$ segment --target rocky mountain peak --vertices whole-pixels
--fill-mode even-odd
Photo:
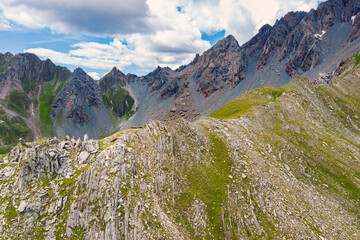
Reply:
[[[271,31],[273,27],[269,24],[266,24],[264,25],[259,29],[258,34],[266,35],[270,32],[268,31]]]
[[[6,66],[14,56],[10,52],[6,52],[8,53],[2,54],[0,52],[0,68],[2,72]]]
[[[49,60],[43,61],[37,56],[31,53],[24,53],[18,54],[14,56],[10,53],[6,53],[3,57],[2,61],[0,61],[1,68],[0,82],[6,81],[13,82],[15,81],[20,83],[24,91],[27,92],[37,90],[40,84],[44,82],[50,81],[56,78],[62,81],[66,79],[70,74],[70,71],[66,68],[57,66]]]
[[[306,12],[289,12],[288,14],[276,21],[272,29],[266,26],[266,30],[270,31],[264,36],[268,38],[266,40],[262,37],[255,38],[265,43],[263,45],[255,45],[261,48],[261,53],[259,57],[258,64],[257,68],[260,69],[267,65],[275,52],[286,42],[287,38],[292,31],[296,28],[302,19],[306,16]]]
[[[50,113],[52,117],[56,118],[62,110],[64,111],[66,118],[74,121],[74,122],[83,126],[89,123],[90,117],[86,111],[86,108],[99,105],[101,102],[101,95],[93,79],[88,75],[81,68],[77,68],[71,75],[60,92],[54,105]]]
[[[210,50],[210,52],[217,52],[217,50],[229,51],[230,50],[239,50],[240,48],[240,47],[237,41],[233,35],[228,35],[228,36],[221,40],[216,43]]]
[[[239,45],[236,39],[231,34],[218,42],[201,56],[195,58],[188,69],[182,75],[188,75],[192,74],[195,80],[198,81],[198,86],[197,90],[205,97],[209,96],[214,92],[221,89],[226,86],[234,87],[245,77],[246,69],[246,59],[242,49]]]
[[[5,59],[10,59],[15,56],[11,53],[9,52],[7,52],[3,55]],[[1,53],[1,55],[2,55],[2,54]]]
[[[295,11],[297,12],[292,11],[288,13],[283,17],[279,19],[281,20],[277,20],[274,26],[274,28],[280,28],[285,27],[282,25],[286,25],[289,28],[291,29],[295,27],[306,15],[308,13],[301,11]]]
[[[108,74],[111,74],[113,76],[120,77],[118,76],[125,77],[125,74],[119,70],[115,65]]]
[[[161,68],[159,65],[155,70],[144,77],[145,80],[148,84],[149,88],[149,92],[154,92],[152,91],[160,90],[169,80],[173,74],[175,72],[168,67]]]
[[[83,79],[91,78],[92,77],[88,76],[86,72],[81,68],[76,68],[73,72],[72,76],[73,80],[75,77],[79,77]]]
[[[99,84],[101,91],[107,91],[115,87],[123,87],[127,85],[127,78],[125,74],[115,67],[113,67],[111,71],[104,76],[104,77],[100,79]]]

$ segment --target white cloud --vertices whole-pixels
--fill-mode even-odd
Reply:
[[[100,78],[99,73],[95,72],[87,72],[87,74],[95,80],[99,80]]]
[[[134,64],[144,69],[154,68],[159,65],[163,67],[167,66],[175,68],[182,64],[186,64],[194,58],[194,53],[190,51],[180,51],[176,54],[170,46],[159,44],[154,47],[153,42],[156,42],[156,35],[145,37],[142,35],[132,35],[126,45],[116,38],[109,44],[102,44],[94,42],[81,42],[73,45],[73,49],[67,53],[63,53],[48,49],[40,48],[33,48],[25,50],[26,52],[30,52],[44,58],[49,58],[54,62],[58,64],[65,64],[96,69],[110,69],[115,66],[122,69],[132,64]],[[204,45],[198,47],[205,50],[211,45],[205,41],[201,41]],[[183,43],[185,46],[191,44],[184,40]],[[196,51],[195,46],[192,51]]]
[[[13,27],[11,23],[7,19],[0,15],[0,31],[5,30],[11,30]]]
[[[16,23],[31,28],[36,28],[49,27],[52,31],[60,33],[70,33],[79,32],[88,34],[103,35],[112,35],[120,33],[145,32],[149,32],[149,15],[148,6],[145,0],[134,0],[130,1],[122,0],[108,0],[104,1],[94,0],[48,0],[44,1],[34,0],[2,0],[0,3],[0,8],[3,12],[3,16]]]
[[[226,33],[234,35],[240,43],[244,43],[249,40],[265,23],[274,24],[275,20],[281,17],[290,11],[308,11],[312,8],[316,8],[317,4],[317,0],[250,0],[204,0],[200,1],[192,0],[193,1],[181,0],[182,11],[189,16],[192,21],[196,24],[197,28],[208,33],[213,31],[226,30]]]
[[[317,6],[316,0],[208,0],[134,0],[130,1],[120,0],[109,0],[105,1],[95,0],[49,0],[45,1],[31,0],[2,0],[0,4],[0,16],[7,21],[11,21],[29,28],[49,28],[55,32],[109,36],[115,38],[110,44],[102,44],[94,42],[80,42],[72,46],[73,49],[66,53],[57,52],[50,49],[36,48],[25,50],[43,57],[47,57],[59,64],[68,64],[96,69],[109,69],[115,66],[122,69],[132,64],[136,65],[143,69],[150,69],[159,65],[175,68],[192,60],[196,53],[201,53],[210,47],[209,42],[201,40],[201,32],[211,33],[223,30],[228,34],[234,35],[241,44],[250,39],[262,25],[268,23],[272,24],[279,18],[289,11],[308,10]],[[181,7],[181,13],[175,7]]]

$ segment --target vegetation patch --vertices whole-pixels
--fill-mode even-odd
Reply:
[[[3,144],[3,146],[0,146],[0,153],[6,153],[10,151],[13,146],[17,143],[20,137],[28,141],[32,140],[33,138],[33,134],[31,130],[29,128],[25,120],[18,116],[11,116],[1,109],[0,110],[0,140]]]
[[[30,114],[26,111],[28,110],[31,103],[31,101],[27,96],[27,95],[20,91],[16,90],[14,91],[12,91],[7,95],[6,100],[7,105],[8,109],[15,111],[17,113],[22,116],[26,117]]]
[[[209,224],[207,238],[221,239],[225,238],[222,219],[222,214],[227,214],[226,209],[223,209],[228,199],[227,192],[226,193],[227,186],[232,181],[230,176],[233,163],[228,155],[228,151],[225,143],[218,137],[212,134],[209,136],[211,143],[209,158],[210,156],[209,162],[205,163],[201,163],[192,167],[191,169],[187,169],[186,175],[187,181],[187,186],[184,192],[179,195],[178,202],[183,210],[190,207],[195,197],[205,203]]]
[[[9,222],[15,218],[18,214],[17,210],[16,209],[12,204],[12,198],[10,198],[12,197],[8,198],[8,204],[5,210],[4,217],[6,218],[7,222]]]
[[[229,119],[236,118],[249,112],[250,109],[254,107],[263,105],[276,100],[282,93],[286,91],[285,87],[278,88],[266,87],[261,88],[252,90],[247,93],[242,95],[230,102],[226,104],[222,107],[209,116],[220,119]]]
[[[46,238],[46,234],[47,230],[46,232],[45,227],[44,225],[40,223],[40,224],[32,229],[32,235],[28,237],[28,239],[35,240],[42,240]]]
[[[359,52],[355,55],[356,64],[357,66],[360,62],[360,52]]]
[[[60,196],[71,195],[74,190],[75,185],[74,184],[78,176],[82,173],[87,169],[91,166],[90,165],[86,165],[88,166],[85,166],[80,169],[76,170],[73,177],[69,178],[65,178],[62,180],[62,184],[60,184],[59,189],[59,194]]]
[[[59,92],[66,81],[63,81],[59,83],[55,91],[56,84],[57,86],[58,81],[59,80],[55,79],[53,84],[49,83],[43,83],[42,88],[40,95],[40,108],[39,112],[40,124],[40,129],[43,135],[49,137],[53,136],[54,134],[54,130],[52,118],[51,119],[50,112],[51,110],[55,101],[55,98],[58,93]]]
[[[86,231],[85,229],[78,226],[76,226],[73,230],[73,232],[70,239],[73,240],[79,240],[84,239]]]
[[[16,144],[10,144],[12,145],[4,146],[0,146],[0,154],[2,157],[6,157],[4,156],[8,155],[6,154],[10,152],[12,148],[16,146]]]
[[[120,87],[116,88],[114,88],[102,93],[103,97],[103,101],[106,108],[114,114],[115,116],[128,118],[134,113],[131,113],[135,102],[133,98],[130,96],[129,92],[124,89]]]
[[[35,90],[36,86],[36,82],[32,80],[27,80],[21,83],[23,89],[26,93],[30,93],[28,92]]]
[[[1,65],[0,68],[0,74],[2,74],[11,64],[13,60],[11,59],[8,64],[7,64],[4,66]],[[3,64],[3,55],[1,59],[1,64]]]

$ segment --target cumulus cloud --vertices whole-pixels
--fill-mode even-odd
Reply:
[[[210,43],[201,39],[201,33],[194,23],[191,22],[188,16],[180,14],[175,7],[178,5],[171,1],[163,3],[159,0],[149,0],[149,11],[152,16],[151,22],[149,19],[149,25],[159,25],[152,33],[135,33],[119,34],[110,44],[102,44],[94,42],[82,42],[72,45],[73,49],[66,53],[57,52],[49,49],[37,48],[27,49],[26,51],[34,53],[42,57],[47,57],[59,64],[68,64],[96,69],[109,69],[114,66],[123,69],[133,63],[143,69],[150,69],[159,65],[163,67],[167,66],[174,68],[187,63],[193,59],[196,53],[201,53],[211,47]]]
[[[4,17],[1,15],[1,11],[0,13],[0,31],[5,30],[11,30],[13,27],[9,20],[8,20]]]
[[[67,53],[63,53],[49,49],[41,48],[33,48],[25,50],[26,52],[30,52],[44,58],[49,58],[54,62],[60,64],[65,64],[96,69],[109,69],[115,66],[122,70],[133,63],[143,69],[150,69],[159,65],[163,67],[167,66],[175,68],[192,60],[194,54],[189,51],[179,52],[175,54],[168,46],[159,44],[161,51],[153,46],[152,42],[156,40],[156,36],[149,36],[147,40],[141,35],[134,35],[128,38],[129,41],[125,44],[116,38],[109,44],[102,44],[94,42],[82,42],[72,45],[72,49]],[[198,46],[204,50],[211,46],[205,41],[202,41],[204,46]]]
[[[148,20],[149,16],[148,6],[145,0],[134,0],[130,1],[122,0],[108,0],[104,1],[94,0],[48,0],[44,1],[34,0],[3,0],[0,4],[4,16],[8,19],[18,24],[31,28],[35,28],[48,27],[55,32],[62,33],[67,33],[80,32],[88,34],[105,35],[112,35],[120,33],[147,32],[151,27]]]
[[[49,0],[41,2],[37,0],[2,0],[0,4],[0,16],[4,19],[29,28],[50,28],[54,32],[109,36],[113,37],[113,41],[107,45],[94,42],[80,42],[72,46],[72,50],[66,53],[57,52],[50,49],[36,48],[25,50],[43,57],[47,57],[59,64],[68,64],[96,69],[109,69],[114,66],[122,69],[132,64],[136,65],[143,69],[150,69],[159,65],[175,68],[192,60],[196,52],[201,53],[210,47],[210,43],[201,39],[201,32],[211,34],[225,29],[226,35],[231,34],[235,36],[241,45],[252,37],[262,25],[268,23],[272,24],[279,18],[289,11],[307,11],[317,6],[318,1],[314,0],[218,0],[134,0],[130,1],[120,0],[109,0],[105,1],[95,0]]]
[[[317,0],[269,0],[265,1],[261,0],[253,0],[249,1],[245,0],[201,0],[203,1],[194,0],[190,1],[182,0],[181,3],[183,13],[188,15],[200,30],[210,34],[214,31],[226,30],[226,34],[231,34],[235,36],[240,43],[244,43],[248,40],[265,24],[274,24],[275,20],[281,17],[290,11],[307,11],[317,6]]]
[[[99,80],[100,78],[99,73],[95,72],[87,72],[87,74],[95,80]]]

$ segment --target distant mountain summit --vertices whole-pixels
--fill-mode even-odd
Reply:
[[[133,109],[135,101],[131,95],[131,91],[128,85],[126,75],[119,70],[115,67],[99,81],[99,85],[104,103],[110,114],[112,114],[115,118],[119,117],[125,120],[129,117],[134,113]]]
[[[111,71],[104,76],[99,82],[99,86],[102,92],[103,91],[107,91],[113,88],[118,87],[123,87],[127,85],[127,82],[126,75],[119,70],[115,67],[111,70]]]
[[[50,113],[51,117],[53,117],[55,123],[56,134],[59,136],[64,136],[68,135],[81,136],[87,134],[91,136],[99,136],[104,134],[111,130],[112,126],[107,112],[103,103],[101,93],[95,81],[81,69],[77,68],[73,72],[56,97],[56,99]]]

